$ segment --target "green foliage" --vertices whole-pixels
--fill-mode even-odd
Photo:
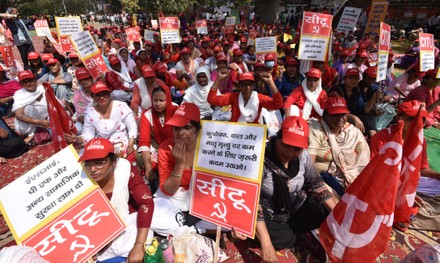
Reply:
[[[150,13],[156,14],[162,11],[164,14],[169,15],[177,15],[184,11],[191,5],[197,2],[197,0],[140,0],[140,10],[147,12],[152,12]]]
[[[251,1],[249,0],[205,0],[205,3],[206,7],[212,7],[210,8],[225,6],[235,7],[236,8],[242,6],[247,6],[249,5]]]

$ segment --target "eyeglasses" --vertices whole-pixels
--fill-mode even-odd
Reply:
[[[97,169],[102,169],[104,167],[108,160],[108,158],[104,159],[96,160],[85,161],[84,164],[84,165],[86,169],[90,169],[94,166]]]

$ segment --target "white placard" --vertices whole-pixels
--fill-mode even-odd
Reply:
[[[97,53],[100,52],[94,40],[89,31],[85,31],[80,33],[72,35],[70,38],[72,42],[72,43],[76,48],[81,59],[83,59],[87,57]]]
[[[51,35],[51,33],[50,29],[46,20],[37,20],[34,22],[34,26],[37,36],[43,36]]]
[[[315,37],[311,36],[302,36],[301,39],[301,44],[300,44],[302,48],[299,49],[299,58],[307,60],[325,61],[326,57],[326,52],[328,44],[328,39]]]
[[[154,42],[154,35],[155,31],[149,30],[145,30],[144,33],[144,39],[149,41]]]
[[[13,228],[10,230],[15,232],[17,237],[22,236],[38,225],[49,219],[52,214],[83,193],[88,188],[93,186],[92,182],[83,171],[82,167],[78,161],[78,157],[74,148],[69,146],[46,160],[42,163],[0,190],[0,202],[7,216],[7,221],[12,222]]]
[[[263,37],[259,38],[256,38],[255,41],[255,47],[256,53],[263,53],[276,52],[277,40],[277,38],[275,37]]]
[[[79,17],[56,17],[56,23],[58,31],[58,35],[60,36],[65,35],[70,35],[78,33],[83,32],[83,28],[81,22],[81,18]]]
[[[363,9],[351,7],[345,7],[337,27],[337,32],[343,32],[348,35],[349,30],[354,31],[357,21],[362,10]]]

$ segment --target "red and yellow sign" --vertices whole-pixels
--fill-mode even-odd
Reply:
[[[332,20],[333,16],[327,14],[308,12],[304,12],[302,23],[301,33],[299,47],[299,59],[306,60],[322,61],[326,61],[327,56],[330,37],[332,30]]]

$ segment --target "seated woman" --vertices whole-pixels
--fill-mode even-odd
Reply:
[[[370,161],[370,154],[369,147],[361,131],[346,121],[349,113],[345,100],[341,97],[329,97],[325,103],[325,107],[321,121],[313,121],[310,123],[309,138],[309,152],[316,169],[321,175],[326,183],[336,191],[339,196],[342,196],[346,187],[351,184]]]
[[[299,71],[299,64],[297,60],[290,56],[289,55],[286,59],[285,67],[286,71],[276,79],[276,85],[285,100],[290,95],[294,89],[301,85],[301,84],[305,78]]]
[[[37,78],[41,78],[44,75],[49,72],[48,68],[46,67],[41,58],[38,52],[30,52],[28,55],[29,67],[28,69],[32,71],[37,77]]]
[[[261,245],[261,255],[263,262],[277,262],[276,249],[293,248],[297,237],[301,236],[305,232],[318,228],[335,205],[333,198],[313,166],[312,159],[307,151],[303,151],[308,148],[308,125],[302,117],[290,116],[285,119],[281,129],[267,144],[265,155],[260,197],[260,204],[257,219],[256,236]]]
[[[93,138],[86,144],[83,154],[78,161],[83,163],[85,169],[90,176],[99,186],[106,195],[112,205],[121,217],[127,226],[124,232],[111,242],[109,246],[99,252],[96,258],[100,261],[115,257],[123,257],[127,258],[127,262],[143,262],[145,252],[144,245],[149,235],[149,229],[154,211],[154,206],[151,193],[136,167],[132,166],[128,160],[120,158],[115,154],[112,142],[104,138]]]
[[[118,57],[121,62],[122,67],[124,67],[130,72],[133,74],[139,75],[141,74],[135,74],[139,72],[135,72],[136,66],[136,62],[129,56],[129,52],[127,48],[123,47],[118,50]]]
[[[271,89],[273,98],[258,93],[254,91],[255,85],[255,79],[253,73],[244,73],[239,76],[239,82],[238,87],[241,92],[236,92],[219,95],[217,90],[219,83],[222,79],[227,78],[230,74],[225,70],[219,72],[219,76],[214,83],[208,95],[208,102],[213,106],[222,106],[231,105],[232,113],[230,121],[233,122],[237,122],[258,123],[262,107],[268,110],[277,110],[283,107],[283,98],[276,87],[272,77],[267,71],[261,74],[262,79]]]
[[[208,94],[213,83],[210,79],[210,74],[208,68],[203,66],[198,68],[196,72],[196,83],[187,89],[183,98],[183,103],[194,103],[200,109],[201,119],[212,119],[213,110],[211,106],[207,100]],[[219,91],[217,91],[217,95],[221,95]]]
[[[171,118],[177,109],[177,105],[173,104],[172,101],[171,95],[168,89],[160,87],[153,88],[151,95],[152,97],[152,107],[147,110],[141,117],[139,129],[139,146],[138,151],[141,155],[142,159],[142,163],[145,170],[145,175],[148,180],[152,182],[158,179],[157,173],[158,153],[159,146],[166,140],[173,137],[172,125],[165,125]]]
[[[216,58],[216,69],[211,71],[211,81],[216,81],[221,70],[227,70],[227,57],[222,53],[220,53]],[[231,92],[234,88],[234,85],[229,75],[228,77],[221,80],[218,84],[218,89],[222,94]]]
[[[71,135],[65,135],[67,143],[73,143],[78,146],[83,145],[95,137],[105,138],[110,140],[115,146],[115,153],[124,158],[134,151],[135,138],[137,137],[138,129],[133,112],[126,103],[116,100],[111,99],[110,89],[108,87],[103,81],[98,81],[91,86],[92,98],[95,105],[92,107],[88,107],[84,115],[84,124],[81,136]]]
[[[321,84],[321,80],[322,74],[320,70],[315,68],[311,68],[306,74],[306,79],[302,81],[301,86],[297,87],[287,98],[284,104],[284,112],[286,117],[291,116],[302,116],[306,120],[313,118],[320,119],[323,112],[322,108],[327,97],[327,93],[323,90]]]
[[[19,82],[14,79],[9,79],[6,75],[6,70],[0,63],[0,117],[7,116],[10,112],[14,101],[13,100],[14,93],[18,90],[22,88],[19,83]]]
[[[26,70],[19,73],[18,77],[20,84],[23,88],[15,92],[14,97],[14,103],[11,111],[14,112],[16,117],[14,124],[14,128],[21,136],[28,136],[25,140],[27,143],[33,140],[35,131],[38,127],[49,128],[50,124],[45,94],[45,88],[41,85],[37,85],[37,81],[33,73],[29,70]]]
[[[69,103],[73,96],[72,83],[72,77],[69,73],[64,71],[62,65],[58,60],[53,58],[47,62],[47,67],[49,68],[49,72],[44,75],[40,78],[39,77],[39,82],[49,82],[51,85],[57,98],[60,100],[69,101]]]

